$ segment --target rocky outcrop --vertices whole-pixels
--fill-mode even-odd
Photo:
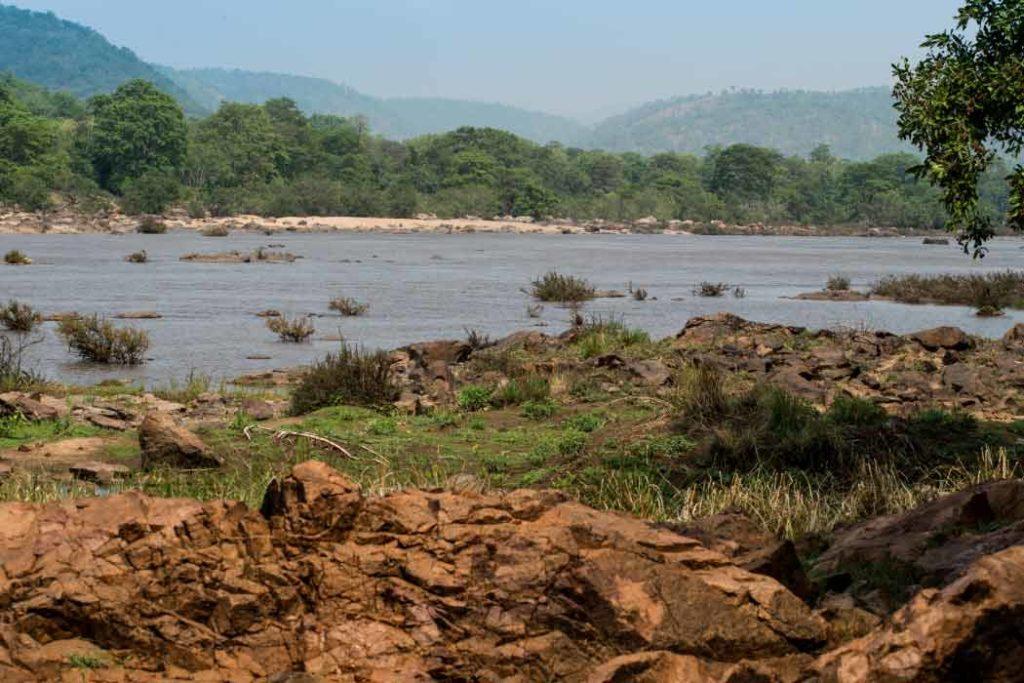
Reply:
[[[886,624],[870,634],[821,657],[815,664],[814,671],[823,681],[1022,681],[1021,663],[1024,659],[1024,547],[1016,546],[977,561],[960,579],[940,590],[924,590]]]
[[[330,680],[584,680],[592,669],[619,656],[664,649],[718,662],[797,655],[824,642],[825,623],[776,581],[746,571],[696,541],[624,516],[585,508],[554,493],[521,491],[499,496],[409,490],[382,498],[365,498],[356,486],[321,463],[306,463],[269,490],[261,514],[236,503],[149,499],[138,494],[48,505],[0,505],[0,595],[6,616],[0,625],[0,679],[34,680],[57,675],[72,648],[90,648],[97,661],[119,662],[131,680],[161,680],[176,675],[238,681],[302,674]]]
[[[877,518],[838,532],[829,549],[819,557],[814,566],[814,572],[835,581],[853,568],[897,566],[912,580],[930,586],[946,585],[964,573],[971,564],[981,557],[1024,542],[1024,480],[1005,480],[988,483],[935,500],[907,513]]]
[[[936,328],[920,331],[909,335],[911,339],[917,342],[927,350],[931,351],[946,350],[960,351],[974,347],[974,341],[960,328],[945,326]]]
[[[772,578],[742,569],[736,559],[772,542],[733,512],[696,524],[691,537],[615,513],[595,511],[547,490],[483,494],[468,486],[457,492],[407,490],[375,498],[323,463],[309,461],[271,485],[258,512],[238,503],[145,498],[141,493],[40,505],[0,504],[0,680],[166,680],[388,681],[399,680],[728,682],[1018,680],[1024,649],[1024,545],[978,558],[942,589],[925,589],[887,621],[868,615],[858,625],[840,624],[841,600],[817,613]],[[1019,504],[1018,492],[1005,485],[984,488],[988,504],[1008,516]],[[832,637],[837,627],[864,633],[855,639]]]
[[[17,414],[31,421],[54,420],[67,413],[66,407],[62,410],[57,406],[48,403],[21,392],[0,393],[0,415],[8,415]]]
[[[144,470],[162,466],[189,469],[198,469],[215,468],[222,464],[219,458],[213,454],[201,439],[183,427],[177,424],[169,414],[160,412],[151,412],[143,419],[138,431],[141,454],[141,465]]]

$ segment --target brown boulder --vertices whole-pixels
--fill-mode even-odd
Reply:
[[[425,367],[436,361],[442,361],[446,363],[458,363],[466,361],[472,352],[472,348],[466,341],[450,340],[441,340],[437,341],[425,342],[411,344],[403,349],[409,356],[413,362]]]
[[[918,343],[927,350],[932,351],[945,350],[960,351],[973,348],[975,342],[960,328],[949,326],[942,326],[909,334],[909,338]]]
[[[1010,349],[1024,349],[1024,323],[1017,323],[1002,336],[1002,342],[1005,348]]]
[[[793,657],[823,644],[826,624],[776,581],[746,571],[695,541],[626,516],[593,510],[551,492],[520,491],[499,495],[406,490],[382,498],[364,497],[355,485],[322,463],[305,463],[269,489],[260,515],[237,503],[150,499],[136,494],[42,505],[0,504],[0,596],[5,612],[0,624],[0,680],[18,680],[49,676],[27,662],[49,642],[79,638],[103,652],[116,653],[122,680],[185,678],[202,680],[584,680],[592,669],[621,656],[660,650],[711,661],[713,671],[744,659]],[[688,671],[669,661],[667,671]]]
[[[639,360],[631,361],[625,366],[631,375],[645,384],[654,387],[661,387],[671,382],[671,370],[660,360]]]
[[[1024,659],[1024,547],[1017,546],[978,560],[960,579],[941,590],[924,590],[894,616],[889,623],[869,634],[819,658],[814,668],[822,681],[1020,681],[1024,675],[1020,666]]]
[[[0,393],[0,414],[6,415],[13,414],[20,414],[26,419],[32,421],[54,420],[61,417],[61,412],[58,408],[35,399],[26,394],[19,392]]]
[[[176,423],[170,415],[160,412],[150,412],[144,418],[139,428],[139,439],[141,450],[141,465],[144,470],[159,466],[165,466],[189,469],[203,469],[219,467],[222,463],[219,457],[212,454],[200,438]]]
[[[267,401],[250,398],[242,401],[239,409],[255,421],[264,421],[272,419],[276,416],[276,411],[274,405]]]

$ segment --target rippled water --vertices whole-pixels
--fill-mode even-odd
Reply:
[[[77,363],[55,336],[52,323],[45,324],[46,340],[32,350],[34,366],[52,378],[72,382],[92,382],[111,377],[131,378],[157,384],[186,377],[193,369],[219,379],[268,368],[303,364],[337,347],[336,335],[367,346],[389,348],[418,340],[461,337],[469,327],[497,336],[538,323],[525,315],[530,299],[523,291],[531,279],[552,268],[584,276],[600,288],[623,290],[631,280],[658,300],[604,299],[587,306],[591,312],[621,315],[628,324],[645,328],[656,337],[676,333],[691,316],[725,310],[750,319],[822,327],[853,325],[903,332],[949,323],[981,335],[998,336],[1024,316],[1017,311],[999,319],[978,319],[968,308],[904,305],[880,302],[843,303],[796,301],[784,297],[821,288],[830,273],[846,274],[855,286],[866,286],[885,274],[904,272],[964,272],[1024,267],[1024,240],[997,239],[986,259],[975,263],[955,246],[923,246],[919,239],[582,235],[310,233],[269,236],[239,232],[226,238],[207,238],[187,231],[160,235],[0,235],[0,250],[21,249],[36,261],[31,267],[0,266],[0,297],[21,299],[46,313],[70,311],[109,314],[150,309],[164,315],[160,320],[131,321],[151,334],[150,361],[138,368],[104,368]],[[317,317],[315,342],[297,345],[279,343],[254,313],[272,307],[289,314],[327,314],[327,300],[340,294],[370,303],[369,314],[361,318]],[[187,252],[248,251],[277,241],[303,259],[291,264],[204,264],[178,261]],[[746,298],[706,299],[691,295],[693,285],[703,280],[727,282],[745,288]],[[564,310],[548,304],[541,315],[550,332],[561,331],[568,317]],[[144,248],[151,260],[143,265],[125,263],[123,256]],[[271,360],[246,360],[251,355],[271,356]]]

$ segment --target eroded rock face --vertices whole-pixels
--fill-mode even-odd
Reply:
[[[381,498],[365,498],[354,484],[321,463],[306,463],[269,489],[261,514],[236,503],[149,499],[138,494],[48,505],[0,505],[0,600],[6,615],[0,626],[0,680],[34,680],[53,674],[68,647],[92,647],[124,663],[130,680],[162,680],[178,673],[239,682],[295,672],[336,680],[585,680],[593,669],[618,656],[665,650],[719,663],[798,655],[823,643],[826,624],[776,581],[746,571],[696,541],[621,515],[594,511],[549,492],[521,491],[499,496],[410,490]]]
[[[139,427],[138,433],[141,451],[141,465],[143,469],[164,466],[192,469],[218,468],[222,463],[208,448],[200,438],[175,422],[173,418],[166,413],[153,411],[147,414]]]

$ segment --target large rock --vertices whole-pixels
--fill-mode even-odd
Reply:
[[[960,328],[949,326],[942,326],[913,333],[908,336],[929,351],[949,350],[958,351],[973,348],[975,342]]]
[[[161,466],[165,466],[188,469],[198,469],[215,468],[222,464],[221,460],[211,452],[205,443],[197,436],[175,422],[169,414],[160,412],[149,412],[143,420],[138,431],[141,453],[141,466],[145,469]]]
[[[814,668],[821,681],[1021,681],[1024,677],[1021,664],[1024,660],[1024,547],[1016,546],[979,560],[960,579],[941,590],[930,589],[921,592],[887,624],[870,634],[821,657]]]
[[[820,556],[814,566],[814,572],[826,576],[836,576],[852,567],[891,566],[903,568],[910,575],[927,585],[940,586],[955,580],[978,558],[1024,542],[1024,479],[992,482],[940,498],[907,513],[878,518],[854,526],[838,534],[830,548]]]
[[[595,511],[550,492],[520,491],[502,495],[407,490],[381,498],[363,497],[357,486],[321,463],[307,463],[270,488],[260,515],[237,503],[148,499],[138,494],[42,505],[0,504],[0,680],[31,680],[53,674],[35,670],[33,655],[53,643],[77,639],[116,656],[124,680],[164,680],[173,676],[203,680],[417,680],[584,680],[592,669],[620,656],[660,650],[724,664],[799,655],[824,643],[825,623],[775,580],[747,572],[696,541],[615,513]]]
[[[53,420],[62,416],[62,411],[55,406],[43,402],[21,392],[0,393],[0,415],[19,414],[29,421]],[[65,408],[64,415],[67,412]]]

